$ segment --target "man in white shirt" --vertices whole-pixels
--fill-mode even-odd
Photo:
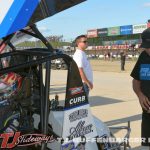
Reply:
[[[87,37],[85,35],[81,35],[79,36],[75,39],[76,47],[77,45],[76,52],[74,54],[73,58],[77,65],[79,69],[80,74],[87,96],[89,95],[89,90],[93,89],[93,74],[91,66],[89,61],[85,52],[85,48],[86,49],[88,45],[87,41]]]

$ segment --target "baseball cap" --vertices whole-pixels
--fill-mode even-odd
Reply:
[[[143,31],[141,35],[142,41],[141,46],[140,44],[140,48],[150,48],[150,28],[147,28],[147,29]]]

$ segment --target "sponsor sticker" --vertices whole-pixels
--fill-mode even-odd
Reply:
[[[140,79],[143,80],[150,80],[150,64],[143,64],[141,65],[140,74]]]
[[[86,109],[82,109],[75,111],[69,115],[69,118],[70,122],[73,122],[87,117],[88,115],[88,110]]]
[[[85,125],[85,121],[81,121],[75,126],[77,127],[71,127],[70,130],[70,134],[69,139],[71,140],[75,138],[81,137],[94,131],[92,129],[93,125],[91,124]]]
[[[82,86],[80,87],[70,88],[69,90],[71,95],[74,95],[79,94],[83,92],[83,87]]]
[[[61,150],[74,150],[75,148],[75,144],[73,142],[69,142],[71,143],[68,143],[64,145],[62,145]]]
[[[74,142],[72,142],[62,145],[61,150],[85,150],[85,144],[83,143],[79,143],[76,147]]]

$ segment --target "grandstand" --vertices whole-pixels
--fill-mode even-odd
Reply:
[[[116,50],[114,51],[123,50],[134,50],[139,49],[139,46],[141,42],[141,34],[146,28],[150,27],[150,20],[148,20],[148,23],[139,24],[135,25],[126,25],[114,27],[104,28],[88,30],[87,33],[88,41],[89,45],[88,50],[100,50],[100,52],[107,50]]]

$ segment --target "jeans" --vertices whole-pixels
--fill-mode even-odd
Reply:
[[[88,98],[89,94],[89,88],[87,84],[85,83],[83,83],[84,89],[87,96]]]
[[[146,146],[141,146],[140,148],[143,150],[150,150],[150,147]]]
[[[141,126],[142,124],[141,129],[142,132],[140,133],[142,134],[142,138],[145,138],[145,140],[146,141],[142,142],[142,146],[150,146],[149,140],[150,134],[150,114],[145,112],[143,112],[142,115],[142,122]]]

